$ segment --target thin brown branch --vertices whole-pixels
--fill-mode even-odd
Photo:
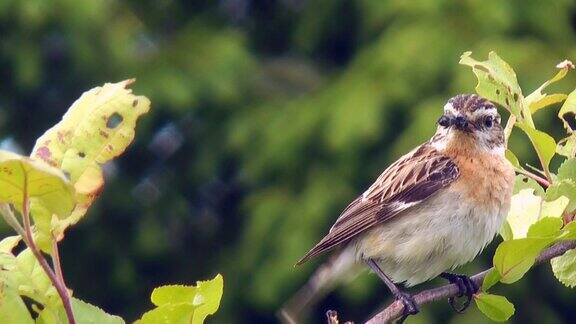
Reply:
[[[415,295],[414,298],[419,307],[420,306],[436,301],[444,300],[450,297],[457,297],[459,290],[456,284],[448,284],[443,286],[422,291]],[[404,306],[401,302],[395,301],[370,319],[365,323],[370,324],[389,323],[396,319],[400,318],[402,314]],[[535,264],[539,264],[548,261],[553,258],[562,255],[567,251],[576,248],[576,240],[570,240],[557,243],[546,249],[537,257]],[[480,286],[484,278],[491,269],[489,269],[476,274],[470,278]]]
[[[47,275],[57,291],[62,301],[69,323],[70,324],[76,324],[72,309],[70,296],[64,282],[60,280],[48,263],[46,259],[36,244],[31,230],[30,211],[30,203],[28,198],[27,185],[27,178],[24,182],[23,195],[24,197],[22,205],[22,213],[24,232],[25,235],[23,237],[24,241],[35,257]]]
[[[550,186],[550,182],[548,180],[541,177],[535,174],[523,169],[516,168],[516,172],[520,174],[524,175],[534,180],[544,187],[544,188],[548,188]]]

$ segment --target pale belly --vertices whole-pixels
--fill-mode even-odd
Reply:
[[[430,198],[419,206],[395,217],[382,225],[371,230],[355,241],[357,259],[373,258],[378,261],[383,271],[396,282],[405,282],[408,287],[428,280],[437,276],[441,273],[473,260],[494,237],[500,228],[508,211],[508,206],[496,205],[475,207],[465,203],[466,199],[453,192],[445,191]]]

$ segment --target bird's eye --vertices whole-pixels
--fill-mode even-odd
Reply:
[[[492,117],[490,116],[489,116],[485,118],[484,123],[485,127],[487,128],[491,128],[493,125],[494,121]]]
[[[443,116],[438,120],[438,124],[443,127],[448,127],[450,124],[450,119],[448,118],[449,117]]]

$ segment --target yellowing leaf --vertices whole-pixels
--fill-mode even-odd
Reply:
[[[524,98],[521,90],[518,84],[516,75],[512,68],[494,52],[490,52],[487,61],[478,61],[470,57],[472,52],[465,52],[461,57],[459,64],[467,65],[471,67],[478,80],[476,90],[478,94],[488,99],[501,105],[507,109],[519,119],[517,120],[522,120],[521,112]]]
[[[40,203],[53,214],[63,217],[69,214],[74,206],[74,200],[73,189],[64,175],[61,171],[42,162],[8,152],[4,151],[0,151],[0,182],[2,190],[0,190],[0,202],[13,204],[15,208],[21,209],[25,196],[32,199],[36,199]]]
[[[551,262],[552,269],[554,274],[559,281],[568,287],[572,288],[576,286],[576,250],[573,249],[568,251],[561,256],[553,258]]]
[[[57,232],[55,236],[60,236],[66,227],[77,222],[85,213],[101,191],[104,183],[101,167],[102,164],[121,154],[132,141],[134,137],[135,128],[138,118],[149,110],[150,102],[146,97],[133,95],[131,90],[127,88],[134,80],[128,80],[117,83],[109,84],[86,91],[70,108],[59,123],[54,126],[38,139],[31,155],[43,160],[53,166],[58,167],[68,174],[76,190],[77,204],[70,218],[56,225]]]
[[[144,314],[142,318],[136,322],[139,324],[166,323],[187,323],[198,324],[203,323],[205,318],[209,315],[214,314],[218,309],[223,290],[223,278],[219,273],[214,279],[206,281],[198,281],[196,286],[169,285],[156,288],[151,295],[152,302],[158,307]]]
[[[511,200],[511,206],[507,218],[512,233],[512,237],[515,239],[526,237],[529,227],[533,224],[537,222],[540,217],[542,198],[535,195],[533,189],[522,189],[520,192],[514,195]]]
[[[557,199],[549,201],[543,201],[541,208],[540,218],[548,217],[557,218],[561,218],[567,206],[569,205],[570,201],[567,197],[563,196],[559,196]]]
[[[473,296],[477,306],[479,310],[489,318],[494,321],[498,322],[502,322],[506,321],[514,314],[515,310],[514,305],[507,300],[504,296],[495,295],[484,293],[480,293]]]
[[[554,241],[554,238],[521,238],[502,242],[498,247],[495,253],[493,260],[494,265],[501,277],[500,281],[504,283],[512,283],[522,278],[525,273],[530,269],[539,253],[552,242]]]

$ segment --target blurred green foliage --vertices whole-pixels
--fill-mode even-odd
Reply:
[[[515,68],[522,88],[532,90],[554,73],[553,66],[565,58],[576,58],[576,5],[571,1],[500,1],[302,0],[140,1],[0,0],[0,147],[28,152],[39,135],[56,122],[81,91],[106,82],[136,77],[135,92],[150,97],[153,109],[138,127],[135,145],[118,162],[108,165],[106,190],[84,221],[68,233],[62,247],[64,270],[76,296],[131,320],[153,305],[144,303],[154,286],[172,283],[190,283],[222,273],[227,283],[223,304],[213,321],[222,322],[276,321],[275,312],[314,271],[314,262],[297,269],[292,264],[317,241],[351,199],[364,189],[391,161],[431,136],[445,100],[461,92],[474,92],[475,79],[468,69],[457,64],[461,53],[471,49],[479,58],[494,50]],[[516,306],[515,322],[567,322],[576,315],[571,291],[556,282],[548,267],[541,266],[515,286],[499,288]],[[363,320],[390,296],[374,276],[363,275],[329,295],[313,311],[315,321],[322,321],[325,309],[336,308],[344,319]],[[440,303],[428,308],[411,322],[447,322],[453,315],[445,305]],[[515,132],[510,144],[521,161],[536,162],[525,137]],[[559,139],[563,133],[551,111],[535,115],[536,124]],[[489,266],[493,248],[462,270],[468,273]],[[453,322],[480,321],[484,318],[475,309],[462,316],[455,316]],[[557,88],[568,93],[576,82],[573,72]]]

